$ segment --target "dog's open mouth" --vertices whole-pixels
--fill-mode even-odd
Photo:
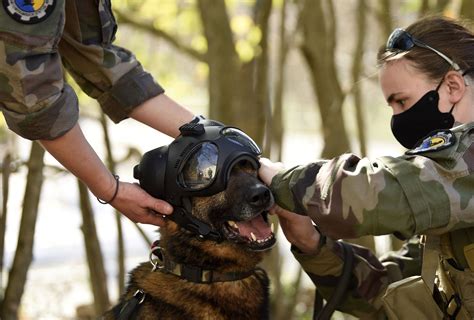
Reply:
[[[226,221],[224,228],[224,233],[228,239],[234,242],[246,243],[248,248],[255,251],[263,251],[271,248],[275,244],[276,240],[272,228],[274,227],[268,224],[268,212],[264,212],[251,219],[246,221]]]

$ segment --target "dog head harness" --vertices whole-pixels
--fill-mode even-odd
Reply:
[[[180,127],[180,134],[171,144],[154,149],[145,153],[140,162],[134,169],[134,177],[139,180],[140,186],[152,196],[169,202],[174,208],[174,212],[169,217],[183,228],[196,234],[201,238],[220,241],[224,238],[219,231],[215,230],[208,224],[192,216],[191,198],[197,196],[209,196],[225,190],[233,166],[242,160],[246,160],[256,169],[260,168],[258,159],[261,154],[259,147],[251,138],[238,128],[226,126],[219,122],[197,117],[192,121]]]

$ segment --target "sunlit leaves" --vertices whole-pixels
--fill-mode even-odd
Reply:
[[[236,41],[236,50],[239,55],[242,61],[247,62],[251,60],[258,54],[259,50],[258,44],[261,39],[261,31],[259,27],[255,26],[254,21],[247,15],[241,14],[236,16],[231,19],[231,28],[234,34]]]
[[[201,34],[194,36],[191,42],[191,46],[198,51],[203,53],[207,51],[207,41],[205,37]]]

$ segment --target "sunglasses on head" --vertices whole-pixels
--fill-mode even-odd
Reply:
[[[420,41],[415,38],[409,33],[401,28],[397,28],[392,32],[387,41],[386,46],[386,50],[394,51],[398,52],[402,52],[411,50],[415,46],[416,46],[430,50],[435,53],[449,63],[454,70],[459,71],[460,69],[459,65],[449,58],[444,54],[430,46]]]

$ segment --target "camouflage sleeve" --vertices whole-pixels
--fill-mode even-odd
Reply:
[[[84,92],[98,101],[104,111],[114,122],[118,122],[128,117],[129,113],[137,106],[151,98],[164,92],[161,86],[156,83],[151,75],[144,70],[133,54],[129,51],[113,44],[117,25],[112,13],[110,0],[93,1],[89,0],[72,0],[66,2],[66,12],[67,18],[61,42],[59,48],[64,64],[69,72],[80,86]]]
[[[355,238],[365,235],[395,234],[407,239],[413,235],[427,232],[442,233],[459,228],[474,226],[472,215],[474,204],[472,200],[472,185],[474,185],[474,124],[471,123],[451,130],[456,138],[437,151],[415,152],[399,157],[382,157],[372,161],[366,158],[359,158],[351,154],[345,154],[332,160],[296,167],[276,175],[272,181],[271,188],[278,204],[291,211],[310,216],[323,233],[334,239],[345,238]]]
[[[9,5],[0,6],[0,108],[10,129],[21,136],[31,140],[42,139],[53,139],[65,133],[74,126],[78,118],[78,105],[77,98],[73,90],[64,82],[60,56],[56,51],[64,21],[64,0],[58,0],[53,7],[50,2],[46,3],[38,10],[24,2],[6,1]]]
[[[376,318],[383,313],[382,303],[381,299],[388,285],[403,278],[421,274],[421,266],[419,238],[415,237],[408,242],[398,251],[388,253],[378,260],[369,249],[351,244],[354,255],[354,266],[347,296],[338,309],[343,312],[362,318]],[[343,252],[338,242],[325,237],[325,242],[321,247],[319,252],[315,255],[302,254],[297,248],[292,247],[292,253],[326,300],[334,293],[343,269]]]
[[[351,279],[346,297],[339,306],[337,310],[359,317],[364,317],[373,316],[382,309],[382,303],[381,298],[390,281],[387,271],[382,264],[368,249],[355,245],[351,244],[354,255],[354,266]],[[300,253],[296,248],[292,247],[292,253],[313,282],[323,297],[327,300],[334,292],[342,272],[344,262],[342,248],[337,240],[336,242],[327,237],[325,244],[321,246],[320,251],[315,255],[308,255]]]

